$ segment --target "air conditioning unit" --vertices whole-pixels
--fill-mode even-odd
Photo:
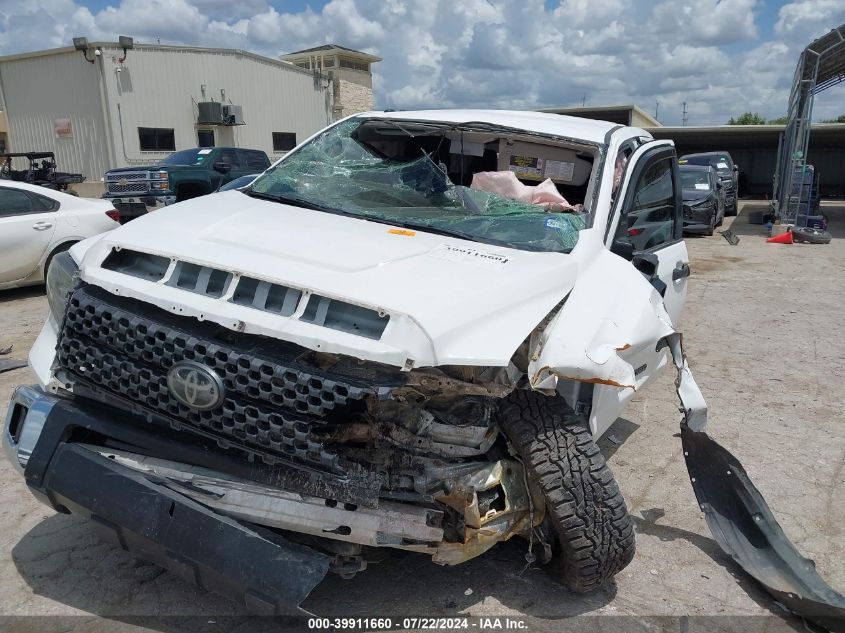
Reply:
[[[223,123],[223,104],[219,102],[197,102],[198,112],[197,123],[202,124],[219,125]]]
[[[223,105],[223,119],[224,125],[232,126],[235,125],[244,125],[245,123],[243,119],[242,106],[238,105]]]

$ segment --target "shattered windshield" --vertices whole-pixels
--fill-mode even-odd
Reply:
[[[474,241],[533,251],[569,252],[576,244],[579,231],[586,226],[582,215],[572,212],[549,212],[541,205],[524,202],[479,189],[454,184],[448,175],[446,166],[431,154],[420,149],[415,157],[409,150],[400,157],[389,158],[374,145],[360,140],[356,132],[366,119],[350,119],[334,126],[286,158],[258,179],[248,191],[250,195],[324,211],[373,220],[407,228],[454,236]]]

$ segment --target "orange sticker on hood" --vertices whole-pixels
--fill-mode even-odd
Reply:
[[[416,236],[416,231],[406,229],[398,228],[392,228],[388,230],[389,235],[390,234],[408,236]]]

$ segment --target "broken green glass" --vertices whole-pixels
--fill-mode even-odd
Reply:
[[[364,119],[350,119],[334,126],[286,158],[255,182],[251,190],[259,194],[307,203],[325,210],[433,232],[454,234],[465,239],[533,251],[569,252],[577,242],[579,231],[586,227],[583,217],[574,213],[548,213],[540,206],[514,200],[496,194],[456,185],[450,180],[443,165],[438,165],[427,154],[408,161],[393,160],[379,155],[376,149],[357,139],[355,133]]]

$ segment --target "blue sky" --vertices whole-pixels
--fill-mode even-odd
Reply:
[[[460,0],[87,0],[0,0],[0,55],[66,45],[77,35],[113,41],[119,33],[135,37],[138,41],[240,48],[273,57],[285,52],[331,42],[380,55],[385,60],[373,67],[377,106],[394,108],[465,107],[530,108],[587,104],[636,103],[653,114],[656,100],[660,102],[660,120],[667,125],[680,124],[682,105],[686,101],[690,125],[717,124],[748,110],[772,119],[784,113],[791,79],[800,52],[810,40],[845,22],[845,0]],[[816,120],[845,113],[842,86],[822,93],[816,101]]]

